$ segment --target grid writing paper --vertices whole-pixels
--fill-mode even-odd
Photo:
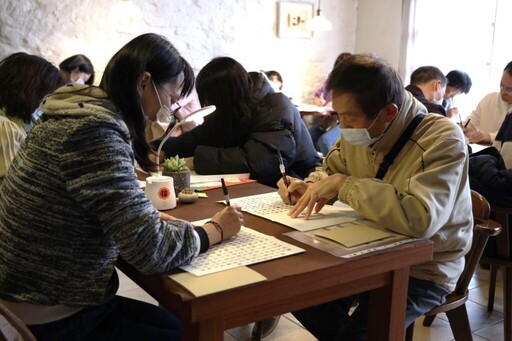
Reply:
[[[303,252],[306,250],[282,241],[272,236],[269,236],[246,227],[242,227],[240,232],[235,236],[218,244],[213,246],[205,253],[201,254],[193,260],[191,264],[180,268],[197,276],[205,275],[225,270],[279,258]],[[195,226],[201,223],[195,222]]]
[[[292,207],[284,203],[277,192],[272,192],[263,194],[255,195],[232,199],[230,199],[231,204],[235,204],[241,207],[242,211],[250,213],[272,221],[277,222],[300,231],[308,231],[362,219],[364,217],[349,207],[345,207],[325,205],[319,213],[313,213],[308,220],[304,220],[304,211],[296,218],[292,218],[288,216],[288,212]],[[218,202],[224,203],[223,200]]]

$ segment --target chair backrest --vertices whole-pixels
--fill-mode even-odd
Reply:
[[[463,295],[466,291],[483,252],[485,246],[489,237],[498,235],[501,230],[501,225],[494,221],[489,219],[490,215],[490,205],[486,198],[477,192],[473,190],[471,191],[472,209],[474,219],[473,240],[471,247],[465,258],[465,267],[458,281],[455,291],[458,294]]]
[[[490,216],[490,205],[486,198],[479,193],[473,190],[471,190],[472,208],[472,212],[474,217],[483,220],[488,220]]]
[[[7,340],[15,340],[32,341],[36,341],[36,339],[25,324],[7,308],[7,307],[0,303],[0,317],[3,317],[4,320],[0,320],[0,341]]]

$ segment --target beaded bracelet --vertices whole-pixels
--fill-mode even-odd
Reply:
[[[222,227],[216,222],[211,220],[207,222],[206,223],[206,224],[210,223],[210,224],[214,225],[214,226],[219,232],[221,236],[221,241],[220,241],[221,243],[224,239],[224,235]]]

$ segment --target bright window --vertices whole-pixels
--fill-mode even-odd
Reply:
[[[478,103],[488,92],[499,91],[499,84],[505,65],[512,60],[512,47],[510,35],[512,31],[512,21],[509,16],[512,11],[512,1],[508,0],[415,0],[414,9],[410,16],[412,32],[408,37],[407,47],[406,76],[404,83],[409,84],[411,72],[419,66],[432,65],[439,67],[445,74],[454,69],[458,69],[467,72],[473,81],[473,85],[468,95],[460,95],[455,98],[455,103],[464,117],[468,116]]]

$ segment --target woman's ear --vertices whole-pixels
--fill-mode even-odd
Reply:
[[[139,95],[140,96],[141,96],[151,80],[151,74],[147,72],[143,72],[139,77],[137,84],[137,91]]]
[[[77,82],[77,81],[80,77],[80,71],[78,67],[74,69],[69,73],[69,80],[73,83]]]

